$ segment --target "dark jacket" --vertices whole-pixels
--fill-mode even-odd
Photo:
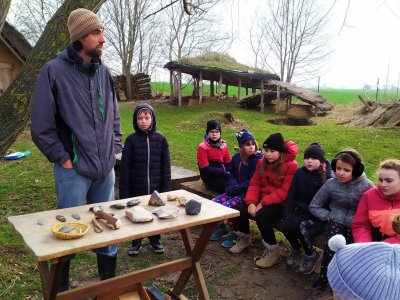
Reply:
[[[247,191],[251,178],[254,173],[259,159],[262,158],[262,151],[257,151],[256,153],[248,158],[248,164],[246,165],[241,162],[240,158],[240,154],[238,153],[233,156],[232,161],[230,167],[230,172],[228,182],[225,191],[227,195],[232,197],[235,196],[239,196],[239,195],[244,197]]]
[[[90,63],[84,63],[82,58],[70,46],[54,59],[46,63],[41,70],[32,96],[32,113],[31,132],[33,141],[48,159],[52,163],[64,164],[69,158],[73,163],[74,169],[83,176],[95,179],[105,177],[115,165],[115,154],[121,151],[121,136],[119,112],[111,75],[106,67],[102,65],[100,59],[96,58]]]
[[[154,109],[149,105],[144,103],[138,105],[135,109],[133,117],[133,125],[135,132],[126,138],[122,154],[120,176],[119,195],[121,199],[137,196],[151,194],[155,189],[159,192],[171,191],[171,173],[169,148],[167,140],[161,133],[156,130],[156,118]],[[152,112],[152,126],[148,131],[144,131],[139,128],[137,122],[137,113],[144,107]]]
[[[285,204],[284,219],[295,212],[295,211],[301,214],[310,215],[311,219],[315,217],[309,212],[309,205],[311,201],[323,184],[319,169],[312,171],[306,170],[308,169],[304,166],[297,170],[295,174],[288,193]],[[326,168],[326,179],[332,178],[332,172],[329,161],[324,161]]]

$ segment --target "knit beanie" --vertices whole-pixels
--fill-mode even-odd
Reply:
[[[216,120],[209,120],[207,123],[206,134],[210,133],[209,132],[209,131],[214,130],[219,130],[221,134],[222,132],[220,122]]]
[[[269,148],[273,150],[277,151],[281,153],[285,153],[286,151],[286,150],[283,137],[281,133],[276,133],[272,134],[265,140],[263,144],[263,148]]]
[[[246,141],[251,140],[255,140],[255,137],[247,130],[246,129],[242,129],[241,131],[236,132],[236,139],[237,137],[239,147],[245,143]]]
[[[341,300],[358,299],[378,300],[385,299],[400,299],[400,244],[390,244],[382,242],[358,243],[346,245],[345,238],[341,235],[335,235],[328,242],[329,247],[336,253],[328,267],[328,277],[329,283],[333,291]]]
[[[310,158],[317,159],[321,162],[325,161],[324,160],[324,151],[321,146],[317,143],[311,143],[307,148],[304,153],[304,159]]]
[[[104,25],[100,19],[96,14],[89,10],[83,8],[79,8],[72,11],[69,16],[67,21],[71,42],[74,42],[85,36],[91,32],[100,29],[104,29]]]

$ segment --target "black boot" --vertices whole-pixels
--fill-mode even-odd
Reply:
[[[63,292],[69,290],[69,276],[70,264],[70,260],[66,261],[59,264],[63,264],[61,272],[61,277],[60,277],[58,286],[57,291],[59,292]]]
[[[100,279],[100,280],[104,280],[115,277],[116,275],[116,266],[117,256],[109,256],[101,254],[97,254],[97,259],[98,271]]]

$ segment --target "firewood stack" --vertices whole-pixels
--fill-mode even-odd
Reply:
[[[131,93],[132,99],[152,99],[151,88],[151,80],[149,76],[143,73],[139,73],[135,75],[130,74],[131,84]],[[126,99],[125,95],[126,87],[126,81],[124,75],[118,75],[113,78],[114,83],[118,100],[121,101],[125,101]]]
[[[131,75],[132,96],[135,99],[150,99],[152,98],[151,89],[151,80],[149,76],[149,75],[143,73],[139,73],[135,75]]]

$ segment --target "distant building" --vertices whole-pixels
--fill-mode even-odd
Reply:
[[[32,47],[22,34],[16,29],[8,23],[6,22],[0,35],[0,94],[14,81],[21,70],[29,55],[32,49]]]

